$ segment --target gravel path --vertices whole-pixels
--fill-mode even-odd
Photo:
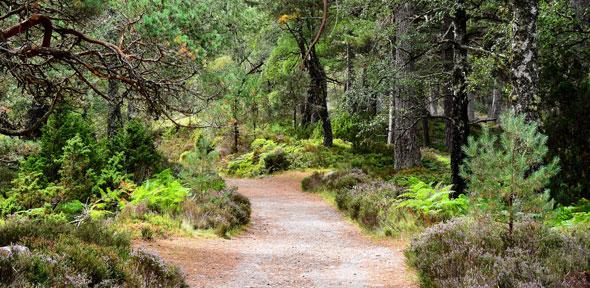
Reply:
[[[316,195],[302,192],[300,188],[300,182],[304,175],[300,173],[287,173],[282,175],[258,179],[228,179],[228,184],[239,188],[239,192],[250,198],[253,207],[252,222],[246,232],[230,240],[218,239],[195,239],[179,238],[139,244],[150,251],[155,252],[166,260],[179,266],[186,273],[188,283],[193,287],[415,287],[410,279],[412,274],[407,272],[401,250],[402,245],[373,240],[361,234],[356,226],[346,221],[339,212]]]

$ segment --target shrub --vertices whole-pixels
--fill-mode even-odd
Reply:
[[[362,170],[356,169],[347,170],[335,171],[327,173],[323,173],[315,172],[311,175],[303,179],[302,184],[302,189],[305,191],[312,191],[317,192],[321,190],[327,190],[334,191],[351,188],[360,183],[368,182],[369,178]]]
[[[237,192],[233,189],[229,189],[214,193],[207,198],[191,198],[186,200],[182,206],[183,215],[186,220],[197,229],[215,229],[216,234],[222,237],[226,236],[227,232],[239,226],[248,224],[250,219],[251,207],[250,201],[245,197]]]
[[[131,195],[131,204],[138,204],[143,202],[147,203],[149,208],[158,212],[178,212],[180,205],[186,198],[189,194],[190,190],[184,187],[172,174],[171,170],[167,169],[158,174],[152,179],[150,179],[136,189]]]
[[[341,189],[336,192],[336,203],[339,209],[344,211],[353,219],[358,221],[365,226],[369,228],[379,228],[387,218],[389,211],[394,205],[396,198],[400,194],[400,189],[394,185],[386,182],[373,182],[371,183],[360,184],[348,189]]]
[[[417,268],[423,287],[571,287],[575,283],[586,285],[590,284],[585,277],[590,265],[590,246],[588,229],[578,234],[561,234],[538,223],[529,221],[516,224],[511,237],[502,224],[489,219],[476,221],[472,218],[457,218],[447,223],[442,223],[427,229],[413,241],[406,253],[410,263]]]
[[[281,149],[276,149],[268,153],[261,155],[261,160],[266,171],[271,174],[277,172],[287,170],[290,165],[290,161],[288,160],[285,152]]]
[[[156,148],[154,134],[142,123],[138,121],[129,121],[123,129],[119,130],[113,138],[108,141],[106,147],[110,157],[120,152],[124,154],[124,159],[122,163],[125,171],[133,175],[134,179],[138,182],[142,182],[151,176],[160,167],[161,161],[161,157]]]
[[[79,227],[63,222],[57,222],[44,220],[36,221],[23,219],[16,221],[10,221],[0,226],[0,246],[20,244],[20,252],[0,253],[0,286],[13,287],[165,287],[186,287],[182,276],[176,268],[168,266],[154,256],[138,251],[132,253],[128,237],[101,223],[94,222],[82,223]]]

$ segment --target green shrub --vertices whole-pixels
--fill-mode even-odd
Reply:
[[[151,176],[154,172],[158,171],[162,159],[155,146],[155,136],[144,124],[138,121],[129,121],[124,128],[117,132],[115,136],[107,142],[106,147],[109,157],[113,156],[117,153],[123,153],[124,157],[122,164],[124,171],[133,175],[135,181],[142,182]]]
[[[78,113],[70,111],[66,109],[62,110],[52,114],[42,129],[42,135],[40,141],[41,151],[39,156],[43,159],[44,176],[51,182],[59,180],[60,160],[64,152],[64,148],[69,140],[77,136],[82,146],[88,147],[92,147],[89,154],[87,155],[91,163],[96,164],[100,163],[96,150],[96,139],[89,122]]]
[[[171,170],[167,169],[158,174],[153,178],[148,180],[134,191],[131,195],[131,204],[138,204],[143,202],[147,203],[149,208],[158,212],[178,212],[180,205],[186,198],[189,194],[190,190],[184,187],[172,174]]]
[[[469,218],[458,218],[446,223],[442,223],[427,229],[413,241],[406,253],[411,265],[417,269],[423,287],[585,287],[590,283],[586,277],[590,262],[590,236],[587,229],[579,233],[563,234],[538,223],[528,221],[517,223],[511,236],[502,224],[491,220],[476,220]]]
[[[61,157],[56,160],[60,167],[58,172],[59,176],[59,184],[63,187],[64,195],[59,195],[63,197],[63,201],[78,200],[85,202],[92,196],[92,189],[96,175],[93,169],[94,164],[92,159],[95,148],[84,143],[81,137],[78,134],[67,141]]]

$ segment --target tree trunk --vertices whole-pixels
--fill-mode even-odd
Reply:
[[[429,113],[434,116],[438,115],[438,102],[437,87],[435,84],[431,83],[429,86],[428,97],[428,105],[427,105]]]
[[[467,16],[464,7],[464,0],[457,0],[457,6],[453,16],[453,28],[455,45],[453,45],[453,92],[452,115],[453,128],[452,133],[451,158],[451,176],[455,196],[465,193],[465,181],[460,175],[460,167],[465,157],[462,147],[467,143],[469,132],[468,104],[469,102],[467,92],[467,73],[468,67],[467,52],[463,47],[467,41],[466,34]]]
[[[472,93],[468,93],[468,115],[469,121],[473,122],[474,121],[476,120],[475,111],[475,95]]]
[[[410,78],[413,75],[414,65],[412,58],[412,52],[413,46],[410,40],[410,29],[411,23],[410,18],[413,14],[413,10],[410,3],[402,3],[396,13],[396,18],[398,42],[396,49],[396,69],[398,72],[398,79],[401,79],[397,86],[397,91],[395,97],[395,107],[396,109],[395,126],[398,132],[394,139],[394,165],[395,169],[403,169],[417,166],[420,162],[420,152],[417,141],[417,132],[414,122],[417,117],[412,110],[413,102],[411,98],[416,95],[416,90]]]
[[[524,114],[527,121],[538,120],[537,106],[539,101],[538,97],[539,81],[539,69],[537,61],[538,55],[537,38],[538,40],[537,27],[537,20],[539,12],[539,0],[511,0],[511,4],[513,12],[512,29],[512,39],[511,43],[512,53],[512,60],[510,64],[512,87],[511,99],[516,112]]]
[[[235,118],[233,122],[233,126],[232,133],[233,138],[232,149],[232,153],[236,153],[238,152],[239,144],[239,125],[237,120]]]
[[[500,113],[501,108],[502,104],[502,93],[503,85],[502,81],[498,79],[494,79],[494,84],[492,94],[492,102],[490,106],[490,108],[488,112],[488,117],[491,118],[497,119]]]
[[[388,124],[388,134],[387,143],[388,145],[392,145],[394,144],[395,130],[395,93],[391,92],[389,94],[389,103]]]
[[[451,120],[453,107],[453,97],[452,80],[448,79],[450,80],[445,81],[441,86],[443,98],[443,112],[445,117],[445,144],[448,150],[451,151],[452,143],[452,138],[453,124]],[[453,69],[453,48],[451,44],[444,44],[442,52],[443,68],[444,72],[451,72]],[[442,30],[445,36],[445,40],[453,41],[454,37],[452,33],[446,32],[448,28],[452,26],[452,19],[448,16],[445,17],[444,26]]]
[[[332,128],[327,105],[327,77],[323,67],[321,64],[316,52],[315,46],[312,47],[308,57],[304,61],[305,66],[309,74],[311,81],[308,93],[308,103],[313,104],[312,113],[312,123],[316,114],[322,122],[323,138],[323,144],[327,147],[331,147],[333,143],[333,139]]]
[[[428,147],[431,145],[430,136],[430,130],[429,123],[431,114],[430,113],[426,108],[424,111],[424,115],[422,119],[423,139],[423,147]]]
[[[121,110],[121,107],[123,103],[123,98],[119,91],[119,82],[115,80],[108,80],[108,98],[109,96],[108,106],[107,133],[108,137],[114,137],[117,131],[123,127],[123,118]]]

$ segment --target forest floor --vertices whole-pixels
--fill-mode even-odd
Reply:
[[[136,245],[161,256],[164,260],[181,268],[187,276],[187,282],[193,287],[414,287],[414,275],[404,264],[403,243],[377,239],[364,235],[357,226],[346,220],[342,214],[316,194],[301,192],[300,183],[305,174],[297,172],[290,172],[281,175],[257,179],[229,179],[228,184],[235,187],[252,201],[252,220],[246,231],[231,239],[176,238],[136,243]]]

